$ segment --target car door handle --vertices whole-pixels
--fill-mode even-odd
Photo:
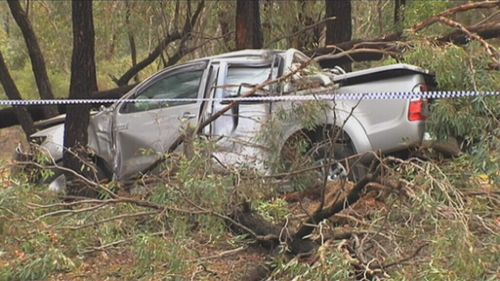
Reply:
[[[121,124],[116,124],[115,129],[116,131],[127,130],[128,128],[128,123],[123,123]]]
[[[191,119],[196,118],[196,114],[188,112],[184,112],[182,116],[182,119]]]

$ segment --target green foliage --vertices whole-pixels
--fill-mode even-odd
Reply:
[[[186,247],[178,242],[182,240],[170,241],[161,236],[155,236],[148,234],[142,234],[137,237],[135,243],[135,253],[137,257],[137,264],[135,268],[134,275],[135,278],[145,280],[158,276],[162,276],[164,278],[178,280],[174,277],[183,273],[189,265],[189,263],[185,256],[187,256]]]
[[[497,172],[500,168],[498,158],[498,151],[500,135],[499,125],[500,103],[497,97],[475,97],[477,98],[445,99],[436,101],[432,106],[432,114],[428,124],[428,130],[438,139],[455,138],[471,153],[475,171],[489,174],[493,177],[498,177]],[[497,91],[500,84],[500,73],[490,69],[490,57],[476,41],[463,48],[454,45],[438,46],[425,42],[421,42],[405,54],[405,62],[417,65],[430,70],[436,74],[439,90],[457,91]]]
[[[278,258],[275,263],[275,269],[272,275],[272,280],[343,280],[352,280],[354,276],[354,271],[351,262],[341,250],[337,249],[333,242],[322,245],[318,250],[319,259],[311,266],[304,262],[300,262],[295,258],[289,261],[284,258]]]
[[[278,224],[282,222],[290,213],[288,208],[288,204],[285,200],[278,198],[271,201],[259,201],[255,202],[255,210],[265,219],[273,223]]]
[[[495,249],[491,247],[491,243],[495,243],[500,237],[497,233],[492,232],[495,222],[492,217],[484,216],[495,206],[489,204],[483,199],[464,198],[463,192],[457,188],[462,185],[469,190],[481,187],[471,179],[458,176],[463,167],[452,162],[440,164],[408,162],[398,166],[402,174],[413,186],[409,201],[394,198],[387,200],[391,206],[391,210],[386,219],[391,228],[392,242],[396,245],[407,245],[409,241],[429,241],[427,248],[429,257],[433,262],[416,263],[412,266],[405,267],[391,275],[391,280],[486,280],[490,270],[495,267]],[[401,250],[407,253],[414,251],[415,247]],[[450,177],[446,175],[456,175],[459,177]]]
[[[56,248],[50,248],[48,251],[44,252],[40,255],[37,254],[28,256],[26,261],[8,268],[4,270],[0,270],[0,280],[40,280],[45,279],[50,275],[56,272],[66,272],[75,269],[75,263],[60,250]]]
[[[96,280],[115,278],[133,280],[166,279],[170,280],[199,279],[198,261],[209,256],[213,247],[215,251],[248,244],[247,236],[231,236],[223,219],[213,214],[229,214],[230,208],[243,199],[250,201],[259,214],[272,222],[281,223],[288,218],[290,230],[295,227],[290,206],[282,199],[266,200],[262,198],[276,198],[275,190],[280,183],[258,177],[248,168],[219,174],[210,156],[214,149],[213,141],[196,140],[192,157],[173,157],[165,169],[169,175],[136,183],[146,192],[129,197],[171,208],[161,212],[129,203],[107,204],[95,209],[80,211],[97,206],[91,202],[70,206],[43,187],[27,184],[27,175],[9,178],[9,189],[0,188],[0,280],[37,280],[55,278],[71,279],[75,274],[88,273],[87,264],[95,264]],[[358,236],[365,244],[375,241],[367,251],[367,258],[382,254],[384,262],[395,261],[412,253],[421,241],[430,244],[409,263],[388,268],[389,280],[494,280],[500,240],[496,213],[498,206],[496,199],[485,196],[466,196],[468,191],[488,192],[494,188],[491,182],[498,181],[499,120],[500,104],[497,98],[442,100],[434,102],[429,131],[440,140],[452,135],[462,141],[468,152],[448,163],[416,162],[394,164],[404,187],[388,196],[382,210],[371,210],[367,218],[355,217],[366,222],[357,230],[368,230]],[[125,2],[103,2],[95,1],[96,54],[100,89],[115,87],[111,77],[118,77],[131,66],[128,31],[135,35],[139,60],[145,57],[165,34],[175,28],[175,1],[130,1],[130,25],[124,24],[127,13]],[[405,54],[404,61],[436,72],[440,90],[497,91],[500,80],[499,72],[489,70],[490,61],[482,46],[473,41],[464,48],[451,45],[439,46],[417,39]],[[44,54],[53,89],[57,97],[66,97],[68,89],[71,49],[71,2],[29,1],[31,19]],[[336,241],[330,240],[321,246],[316,260],[313,264],[293,259],[283,252],[273,262],[272,280],[354,280],[356,261],[342,248],[354,239]],[[316,102],[293,105],[266,122],[262,134],[255,139],[256,143],[266,144],[271,152],[269,166],[282,161],[279,149],[286,134],[285,120],[291,125],[313,130],[330,108]],[[265,42],[292,34],[304,25],[299,17],[304,15],[316,21],[324,14],[322,2],[290,2],[264,1],[261,11]],[[24,40],[12,20],[9,35],[0,27],[0,48],[25,99],[38,97]],[[376,22],[375,17],[392,18],[393,2],[385,2],[380,15],[371,1],[353,1],[355,38],[367,38],[392,30],[392,21]],[[233,31],[234,2],[209,2],[200,28],[193,33],[195,45],[202,44],[206,36],[220,35],[219,19],[229,22],[229,32]],[[456,4],[450,1],[407,1],[405,28]],[[233,34],[226,39],[216,38],[192,55],[198,57],[231,50]],[[312,32],[306,32],[304,36],[288,37],[270,46],[279,48],[316,46],[310,41]],[[298,189],[311,186],[311,178],[317,179],[316,173],[292,177],[292,185]],[[140,73],[141,79],[164,67],[163,61],[159,60]],[[292,146],[302,156],[310,149],[310,144],[301,139]],[[421,33],[425,35],[449,32],[448,28],[437,24]],[[188,3],[181,0],[179,24],[183,23]],[[203,264],[204,273],[217,269],[208,258]],[[227,257],[224,266],[239,269],[230,264],[241,257]],[[179,46],[173,43],[164,54],[167,59]],[[5,3],[0,3],[2,24],[7,10]],[[329,223],[325,222],[325,229],[314,232],[313,237],[328,231]],[[304,167],[312,163],[300,157],[297,162]],[[40,176],[47,179],[53,174],[45,170]],[[120,267],[114,271],[108,263]]]
[[[405,28],[409,28],[416,24],[421,22],[430,17],[436,15],[445,11],[457,5],[452,1],[409,1],[404,10],[404,20]]]

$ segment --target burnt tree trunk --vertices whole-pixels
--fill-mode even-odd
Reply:
[[[32,66],[33,71],[40,97],[43,99],[54,99],[54,97],[46,68],[45,61],[30,21],[29,21],[27,13],[22,8],[19,0],[8,0],[8,4],[13,17],[21,30],[27,47]],[[44,109],[44,117],[48,118],[58,115],[57,107],[53,106],[46,106]]]
[[[350,41],[352,36],[352,27],[351,4],[351,0],[325,0],[326,17],[335,17],[335,20],[326,22],[326,45],[333,45],[342,42]],[[339,66],[343,67],[347,71],[352,71],[351,63],[345,63]]]
[[[125,3],[126,9],[126,13],[125,22],[127,29],[127,33],[129,42],[132,67],[136,67],[134,66],[137,65],[137,53],[135,39],[134,34],[132,30],[132,26],[130,22],[131,10],[131,5],[129,1],[130,0],[126,0]],[[139,74],[134,75],[134,80],[137,84],[140,81]]]
[[[259,49],[263,47],[263,37],[261,27],[259,4],[258,0],[253,1],[243,0],[237,0],[236,7],[236,32],[235,37],[236,49],[240,50],[243,49]]]
[[[2,53],[0,51],[0,81],[8,98],[12,100],[20,100],[21,96],[18,89],[9,72],[6,64],[3,57]],[[20,107],[15,106],[14,109],[15,115],[18,121],[26,135],[27,138],[35,132],[33,121],[31,116],[25,107],[19,106]]]
[[[95,39],[92,6],[92,1],[72,1],[73,47],[71,69],[70,91],[69,95],[70,99],[86,99],[91,97],[92,92],[97,91],[97,86],[95,60]],[[63,156],[63,162],[66,167],[77,171],[81,171],[82,163],[82,159],[87,158],[83,149],[87,144],[88,138],[89,112],[89,105],[79,104],[81,105],[68,105],[67,110],[67,116],[65,121],[64,144],[65,150]],[[75,190],[68,190],[70,194],[76,194]]]
[[[395,25],[398,29],[399,31],[402,27],[402,24],[404,20],[404,7],[406,3],[406,0],[395,0],[394,17],[394,23]]]

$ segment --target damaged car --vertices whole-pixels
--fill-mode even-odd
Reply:
[[[199,59],[164,69],[139,84],[112,105],[92,113],[88,130],[88,147],[92,150],[97,168],[107,177],[122,181],[132,178],[147,170],[163,156],[180,136],[185,126],[197,126],[228,105],[224,98],[240,97],[266,81],[279,81],[256,92],[253,96],[283,96],[314,94],[311,88],[318,89],[323,93],[398,92],[414,92],[425,91],[435,80],[428,71],[412,65],[398,64],[345,73],[340,69],[326,70],[298,50],[290,49],[285,51],[271,50],[245,50]],[[310,143],[319,143],[325,140],[324,128],[341,133],[342,137],[331,148],[336,159],[370,151],[395,152],[407,149],[410,145],[421,142],[424,134],[427,111],[427,101],[422,99],[368,99],[327,101],[334,109],[319,115],[316,128],[305,127],[299,122],[292,120],[280,120],[280,149],[298,135],[305,135]],[[202,134],[217,140],[217,159],[225,165],[257,164],[263,162],[266,154],[259,146],[247,144],[256,142],[256,137],[263,129],[264,124],[280,111],[292,110],[303,102],[282,100],[252,100],[238,102],[233,108],[214,120],[202,130]],[[31,140],[42,148],[57,163],[62,162],[64,129],[63,116],[45,122],[45,128],[30,136]],[[349,173],[349,167],[341,167],[343,171]],[[301,72],[292,73],[302,67]]]

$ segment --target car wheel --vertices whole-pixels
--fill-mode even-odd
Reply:
[[[368,168],[360,161],[359,157],[351,157],[356,154],[351,144],[335,143],[331,145],[325,144],[313,146],[310,152],[309,152],[316,165],[322,165],[321,175],[326,175],[327,179],[332,181],[347,178],[352,181],[356,182],[362,179],[366,175]]]

